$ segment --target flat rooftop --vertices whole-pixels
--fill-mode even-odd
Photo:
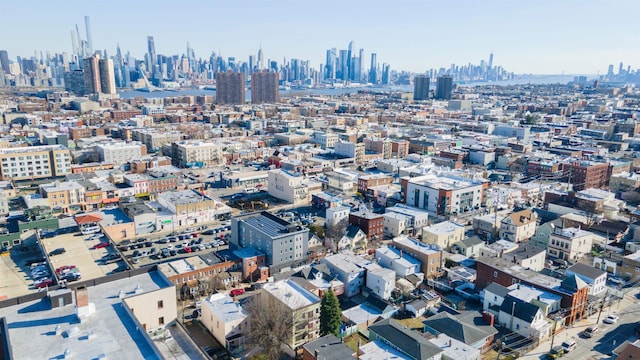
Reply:
[[[451,233],[455,231],[460,230],[464,231],[464,226],[455,223],[450,221],[446,221],[423,228],[423,232],[424,231],[437,235],[443,235]]]
[[[288,227],[292,225],[288,222],[274,215],[267,212],[262,212],[256,215],[244,217],[240,221],[260,231],[273,238],[281,236],[288,233]],[[298,226],[296,231],[301,231]]]
[[[290,280],[280,281],[271,283],[267,283],[263,285],[262,289],[270,294],[288,306],[290,309],[295,310],[321,302],[321,299],[298,285],[294,282]]]
[[[136,288],[141,287],[145,293],[170,286],[158,272],[153,271],[87,288],[90,303],[94,303],[96,312],[79,322],[74,305],[50,309],[47,299],[33,301],[0,309],[0,317],[6,317],[11,348],[16,359],[61,359],[67,350],[74,359],[96,359],[100,358],[121,359],[159,359],[154,350],[147,342],[142,332],[123,307],[122,300],[117,295],[120,290],[124,290],[127,297],[133,295]]]
[[[217,293],[212,295],[203,302],[202,306],[207,306],[218,318],[222,319],[225,324],[231,321],[240,320],[245,318],[249,315],[238,302],[234,302],[230,295],[225,293]]]
[[[210,200],[209,198],[203,195],[191,190],[183,190],[181,191],[174,191],[164,192],[158,195],[158,197],[162,197],[166,199],[168,203],[173,203],[177,205],[181,205],[197,203],[204,200]]]

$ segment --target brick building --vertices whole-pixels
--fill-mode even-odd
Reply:
[[[366,234],[369,241],[374,240],[382,240],[383,238],[384,219],[383,215],[374,213],[373,212],[357,211],[359,212],[349,213],[349,224],[356,226],[362,230]]]

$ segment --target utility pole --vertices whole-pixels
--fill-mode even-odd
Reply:
[[[599,322],[601,315],[602,312],[604,307],[604,304],[608,296],[609,291],[607,288],[607,290],[601,304],[597,319],[596,324],[595,324],[596,326]]]
[[[554,326],[552,334],[551,343],[550,351],[552,348],[553,350],[553,345],[556,333],[558,319],[561,317],[557,316],[554,319]]]

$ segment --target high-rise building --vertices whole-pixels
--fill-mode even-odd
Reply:
[[[451,99],[453,88],[453,77],[449,75],[445,75],[437,78],[436,99],[447,100]]]
[[[372,52],[371,57],[371,66],[370,66],[368,82],[376,85],[378,76],[377,73],[377,54]]]
[[[10,66],[9,62],[8,53],[6,50],[0,50],[0,66],[3,71],[7,74],[11,73],[10,72]]]
[[[233,72],[218,72],[216,79],[216,100],[217,104],[245,104],[245,77],[243,73]]]
[[[429,97],[430,78],[425,75],[416,75],[414,79],[414,95],[413,100],[427,100]]]
[[[81,96],[85,94],[86,90],[85,83],[84,74],[83,70],[78,69],[67,72],[64,72],[64,80],[65,90]]]
[[[148,65],[147,63],[148,68],[147,70],[153,75],[155,75],[156,60],[156,54],[154,40],[153,36],[149,36],[147,37],[148,49]]]
[[[264,61],[263,52],[260,45],[257,57],[257,64],[258,70],[263,70],[264,68]]]
[[[96,94],[102,92],[101,86],[99,64],[99,56],[95,55],[90,57],[83,60],[83,67],[85,83],[85,90],[87,94]]]
[[[347,72],[345,76],[345,80],[351,80],[353,79],[354,69],[354,63],[353,59],[354,53],[354,42],[350,41],[348,48],[347,55]]]
[[[93,55],[93,46],[91,32],[90,24],[90,20],[89,16],[85,16],[85,22],[87,41],[87,50],[88,54]]]
[[[278,73],[263,71],[251,73],[251,102],[255,104],[260,103],[274,103],[279,101]]]
[[[101,91],[105,94],[116,94],[115,74],[114,69],[114,64],[112,59],[99,59],[99,67],[100,83]]]

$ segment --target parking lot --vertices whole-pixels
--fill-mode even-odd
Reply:
[[[205,229],[183,232],[179,234],[157,238],[138,238],[137,241],[127,242],[121,242],[118,246],[119,252],[126,258],[128,263],[135,267],[140,267],[155,263],[178,259],[200,254],[204,255],[210,252],[215,252],[228,249],[228,243],[230,228],[230,222],[224,223],[225,222],[214,225],[210,225]]]
[[[111,246],[103,248],[94,249],[93,247],[102,242],[101,240],[106,238],[87,240],[91,235],[83,235],[79,233],[73,233],[69,234],[63,234],[50,238],[46,238],[41,240],[44,250],[48,253],[59,248],[65,248],[65,253],[50,256],[51,266],[55,269],[67,265],[75,265],[81,275],[83,280],[98,278],[110,273],[115,269],[119,267],[120,263],[103,264],[102,257],[115,251]]]
[[[0,256],[0,277],[3,281],[0,281],[0,298],[5,297],[10,298],[24,295],[36,291],[34,284],[34,280],[31,278],[29,266],[25,266],[25,261],[32,259],[42,259],[43,256],[36,245],[37,241],[34,233],[31,231],[23,234],[22,246],[13,247],[10,251],[5,253]]]

